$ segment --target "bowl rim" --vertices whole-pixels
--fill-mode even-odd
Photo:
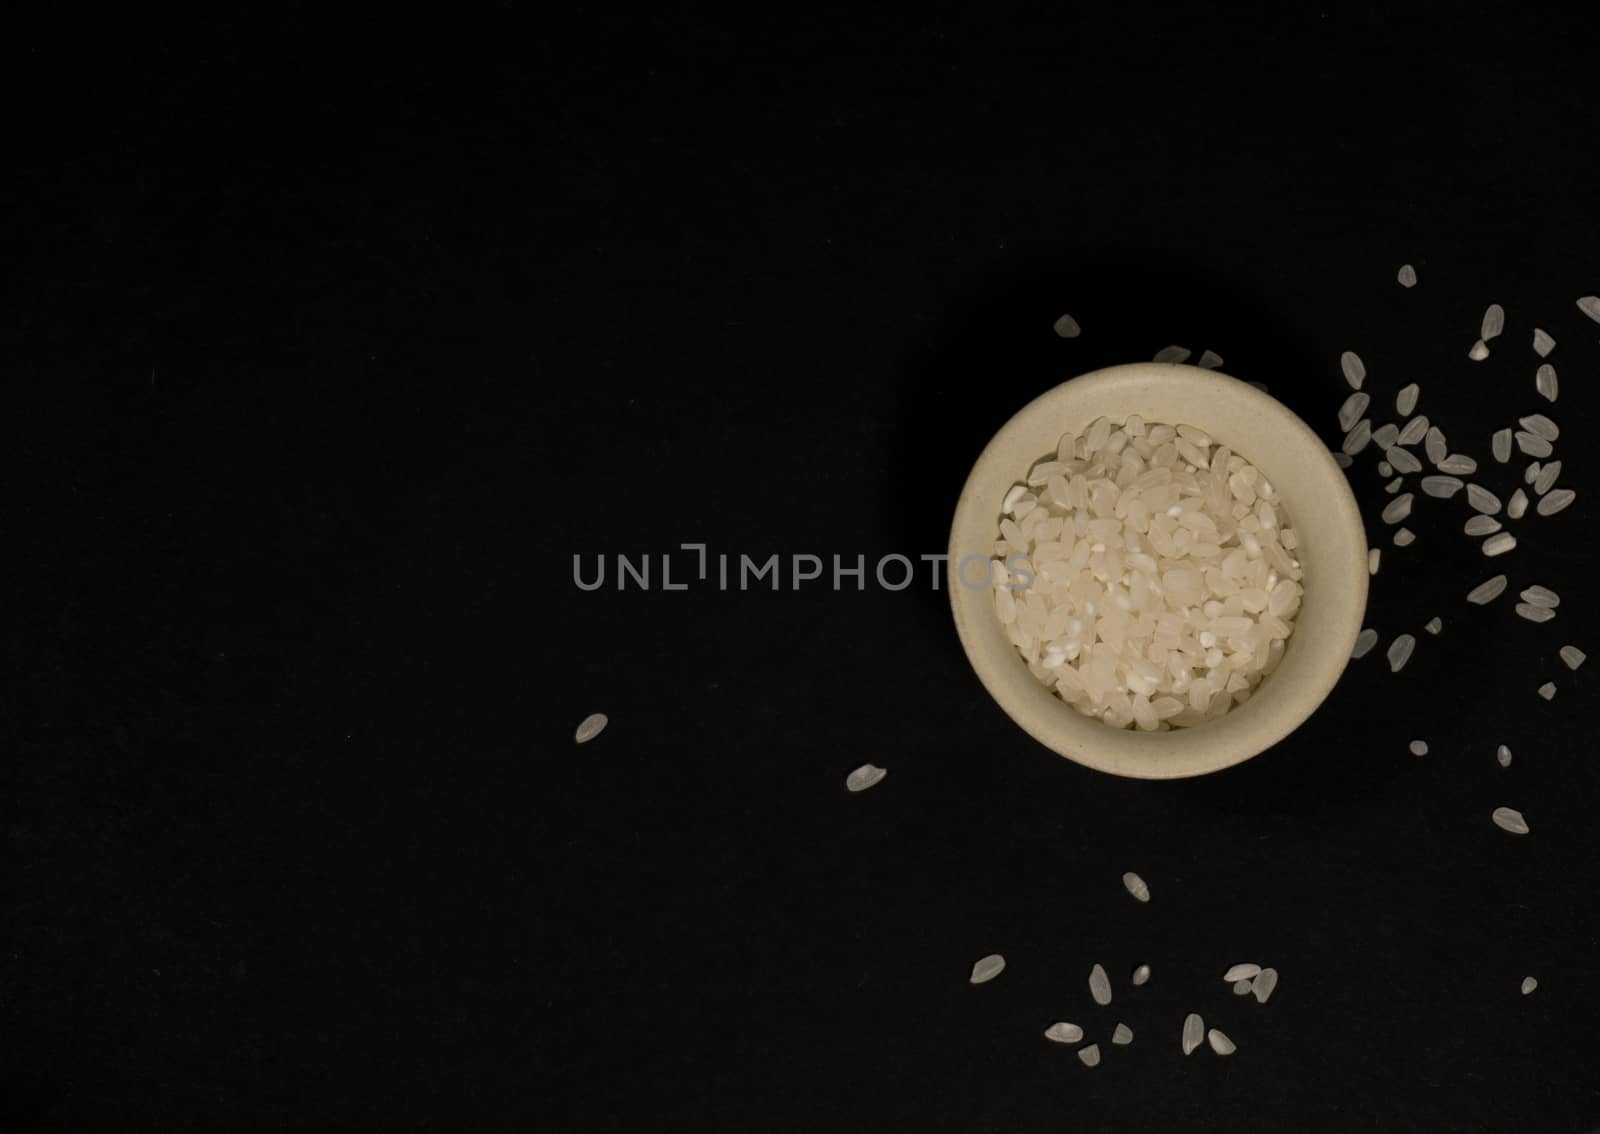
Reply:
[[[1057,385],[1027,403],[996,431],[976,460],[964,484],[951,523],[946,575],[952,613],[964,653],[987,692],[1011,719],[1041,744],[1083,766],[1129,778],[1172,779],[1213,773],[1249,760],[1287,736],[1320,706],[1342,675],[1364,618],[1369,578],[1365,529],[1353,491],[1329,449],[1301,418],[1268,394],[1219,371],[1178,364],[1132,363],[1094,370]],[[975,545],[972,534],[985,519],[992,525],[1000,516],[988,486],[1016,484],[1027,464],[1013,468],[1018,433],[1034,432],[1046,420],[1071,425],[1073,403],[1118,396],[1117,388],[1130,386],[1145,394],[1175,391],[1183,397],[1219,397],[1237,413],[1279,433],[1278,462],[1294,461],[1294,476],[1315,486],[1319,527],[1324,529],[1323,549],[1315,558],[1302,554],[1309,575],[1318,567],[1316,601],[1322,604],[1316,641],[1288,639],[1296,658],[1294,679],[1272,686],[1289,659],[1263,684],[1263,692],[1217,721],[1190,728],[1153,732],[1114,729],[1077,712],[1036,680],[1002,634],[1009,656],[993,647],[993,633],[977,620],[995,618],[991,587],[964,585],[959,573],[978,545],[987,559],[990,544]],[[1043,450],[1024,458],[1025,463],[1043,458]],[[1306,608],[1314,601],[1308,577]]]

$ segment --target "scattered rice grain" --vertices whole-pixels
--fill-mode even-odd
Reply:
[[[1152,361],[1157,363],[1178,364],[1183,362],[1189,358],[1191,353],[1187,348],[1175,345],[1170,345],[1157,352]]]
[[[1249,995],[1252,990],[1252,982],[1248,979],[1242,979],[1232,984],[1232,990],[1235,996]]]
[[[1592,320],[1600,323],[1600,297],[1591,295],[1581,297],[1575,302],[1579,309]]]
[[[1401,634],[1393,640],[1386,653],[1392,672],[1399,672],[1405,665],[1409,659],[1415,647],[1415,637],[1409,634]]]
[[[1503,593],[1507,585],[1507,576],[1500,574],[1490,578],[1468,592],[1466,597],[1468,602],[1478,605],[1485,605]]]
[[[859,767],[848,774],[846,782],[847,790],[851,792],[859,792],[869,789],[883,780],[887,773],[886,769],[868,763]]]
[[[1436,465],[1443,461],[1448,455],[1448,449],[1445,434],[1436,426],[1431,426],[1424,437],[1424,451],[1430,461]]]
[[[1351,654],[1351,659],[1358,659],[1364,656],[1377,644],[1379,637],[1375,629],[1365,627],[1358,635]]]
[[[1253,991],[1258,1003],[1265,1004],[1270,997],[1278,984],[1279,974],[1275,968],[1267,967],[1253,980]]]
[[[1377,466],[1377,470],[1380,476],[1388,477],[1393,474],[1393,467],[1385,460],[1380,460]]]
[[[1578,669],[1586,659],[1586,653],[1577,647],[1570,645],[1565,645],[1559,650],[1559,655],[1565,664],[1572,670]]]
[[[972,967],[970,981],[974,985],[986,983],[999,975],[1005,967],[1005,959],[1000,954],[990,954],[978,960]]]
[[[1371,423],[1369,419],[1363,419],[1347,432],[1340,449],[1346,454],[1352,456],[1357,455],[1367,447],[1371,440]]]
[[[1130,982],[1133,986],[1142,986],[1148,982],[1151,976],[1151,967],[1147,964],[1141,964],[1133,971]]]
[[[1532,976],[1527,976],[1522,981],[1520,985],[1521,994],[1525,996],[1529,995],[1537,989],[1538,985],[1538,981]]]
[[[1512,447],[1512,430],[1504,428],[1492,434],[1491,443],[1491,450],[1495,460],[1501,463],[1506,463],[1510,458]]]
[[[1559,477],[1562,469],[1562,464],[1561,460],[1555,460],[1541,466],[1532,483],[1536,495],[1542,495],[1549,491],[1555,484]]]
[[[1375,576],[1379,569],[1381,561],[1381,549],[1377,548],[1370,548],[1368,554],[1368,565],[1369,575]]]
[[[1550,418],[1543,414],[1533,414],[1519,419],[1519,424],[1527,431],[1548,440],[1553,442],[1559,439],[1559,426]]]
[[[1481,321],[1480,336],[1482,340],[1488,341],[1500,335],[1504,328],[1505,312],[1501,305],[1495,303],[1488,306]]]
[[[1341,354],[1340,363],[1341,369],[1345,379],[1352,389],[1360,390],[1366,376],[1366,369],[1361,359],[1354,352],[1346,351]]]
[[[1514,491],[1507,504],[1506,510],[1508,518],[1514,520],[1519,519],[1525,514],[1528,504],[1528,498],[1523,489],[1519,488]]]
[[[1492,813],[1491,817],[1496,826],[1510,833],[1521,835],[1529,833],[1530,829],[1523,815],[1517,810],[1506,807],[1497,807]]]
[[[1560,596],[1553,590],[1535,583],[1520,593],[1524,601],[1534,605],[1554,608],[1560,605]]]
[[[1185,1056],[1189,1055],[1204,1042],[1205,1030],[1202,1017],[1196,1013],[1190,1013],[1185,1019],[1182,1030],[1182,1049]]]
[[[1428,754],[1429,747],[1426,741],[1420,740],[1412,740],[1408,747],[1412,755],[1417,756],[1424,756]]]
[[[1422,467],[1420,460],[1409,451],[1397,444],[1386,451],[1385,455],[1395,471],[1408,474],[1421,471]]]
[[[1084,1033],[1080,1026],[1065,1021],[1052,1024],[1044,1033],[1045,1038],[1053,1042],[1065,1044],[1081,1042]]]
[[[1535,353],[1542,357],[1546,357],[1556,347],[1556,340],[1541,328],[1534,328],[1532,343]]]
[[[1500,499],[1491,492],[1474,483],[1469,483],[1466,487],[1467,501],[1470,507],[1479,512],[1492,515],[1499,512],[1502,506]]]
[[[1575,500],[1576,494],[1574,490],[1562,488],[1558,488],[1541,497],[1536,507],[1538,514],[1542,516],[1548,516],[1556,514],[1564,510]]]
[[[1460,454],[1451,454],[1437,464],[1439,471],[1447,474],[1462,475],[1470,475],[1477,471],[1477,462],[1473,458]]]
[[[1198,361],[1198,367],[1206,369],[1215,369],[1220,367],[1225,363],[1221,356],[1206,348],[1203,352]]]
[[[1422,478],[1421,487],[1424,493],[1434,498],[1450,498],[1463,488],[1464,482],[1455,476],[1447,475],[1430,475]]]
[[[1338,418],[1341,430],[1348,432],[1361,420],[1370,403],[1370,395],[1361,390],[1351,393],[1342,405],[1338,413]]]
[[[1417,415],[1407,422],[1398,435],[1398,445],[1412,445],[1424,439],[1430,427],[1429,419],[1424,415]]]
[[[1399,427],[1391,422],[1383,425],[1373,430],[1372,438],[1373,442],[1379,449],[1387,450],[1397,442],[1399,434]]]
[[[1261,966],[1254,963],[1238,963],[1229,967],[1222,980],[1230,984],[1239,980],[1253,978],[1261,972]]]
[[[1416,272],[1412,264],[1405,264],[1398,270],[1397,277],[1399,285],[1408,289],[1416,286],[1418,281]],[[1592,316],[1600,322],[1600,314]],[[1584,302],[1580,300],[1580,305]]]
[[[1551,682],[1547,682],[1541,685],[1537,691],[1540,696],[1548,702],[1553,700],[1557,692],[1557,687]]]
[[[1476,341],[1469,350],[1468,355],[1469,359],[1476,361],[1481,361],[1487,359],[1490,353],[1489,349],[1482,339]]]
[[[1129,894],[1141,902],[1149,902],[1150,894],[1147,884],[1136,872],[1126,872],[1122,877],[1122,881]]]
[[[1530,603],[1523,602],[1515,604],[1515,612],[1526,620],[1537,623],[1547,622],[1555,617],[1555,611],[1551,608]]]
[[[596,737],[607,727],[608,717],[601,713],[595,713],[588,716],[581,721],[575,732],[574,737],[576,743],[581,744],[586,743]]]
[[[1088,981],[1090,990],[1095,1003],[1103,1006],[1112,1002],[1112,992],[1109,979],[1104,969],[1100,964],[1096,963],[1091,970]]]
[[[1502,744],[1497,747],[1496,756],[1497,761],[1502,768],[1507,767],[1511,764],[1513,757],[1512,753],[1508,746]]]
[[[1398,496],[1387,504],[1381,512],[1383,522],[1391,524],[1397,523],[1409,516],[1413,501],[1413,494],[1405,493]]]
[[[1399,491],[1404,485],[1404,477],[1396,477],[1385,485],[1385,492],[1392,495]],[[1389,475],[1383,471],[1388,462],[1381,462],[1378,470],[1384,475]],[[1391,466],[1389,472],[1393,471]]]
[[[1342,452],[1336,452],[1332,454],[1335,463],[1342,469],[1349,469],[1353,464],[1353,459],[1348,455]]]
[[[1553,365],[1545,363],[1536,370],[1536,392],[1547,400],[1553,403],[1558,399],[1559,391],[1558,375]]]
[[[1500,521],[1493,517],[1481,514],[1474,514],[1465,522],[1464,529],[1465,534],[1476,537],[1492,534],[1500,530],[1503,526]]]
[[[1516,545],[1516,538],[1509,533],[1499,532],[1486,539],[1482,546],[1483,554],[1488,557],[1495,557],[1514,549]]]
[[[1393,538],[1394,545],[1398,547],[1404,547],[1408,546],[1414,542],[1416,537],[1414,533],[1408,528],[1404,527],[1400,527],[1395,532]]]
[[[1220,1056],[1227,1056],[1233,1054],[1236,1050],[1236,1046],[1233,1041],[1218,1029],[1213,1028],[1209,1030],[1207,1038],[1210,1046],[1215,1053]]]
[[[1081,326],[1071,314],[1063,314],[1054,322],[1054,330],[1057,335],[1063,338],[1077,338],[1081,333]]]
[[[1114,1029],[1112,1041],[1114,1045],[1125,1046],[1132,1043],[1133,1037],[1133,1031],[1125,1024],[1119,1022]]]
[[[1077,1056],[1086,1067],[1096,1067],[1100,1061],[1100,1052],[1097,1044],[1091,1044],[1077,1050]]]
[[[1420,396],[1420,386],[1416,383],[1411,383],[1401,389],[1397,395],[1395,404],[1397,413],[1403,417],[1409,417],[1413,412]]]
[[[1437,635],[1441,633],[1443,624],[1441,618],[1435,616],[1424,625],[1424,629],[1429,633],[1433,635]]]

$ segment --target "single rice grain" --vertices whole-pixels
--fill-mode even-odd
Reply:
[[[1530,828],[1522,814],[1517,810],[1506,807],[1497,807],[1492,813],[1491,818],[1496,826],[1510,833],[1522,835],[1529,833]]]
[[[1080,1042],[1083,1037],[1083,1031],[1078,1025],[1068,1022],[1057,1022],[1044,1031],[1044,1037],[1053,1042],[1065,1044]]]
[[[1556,345],[1555,339],[1541,328],[1534,328],[1532,343],[1535,353],[1541,357],[1545,357],[1552,352]]]
[[[1278,985],[1279,975],[1275,968],[1267,967],[1253,980],[1253,991],[1258,1003],[1265,1004]]]
[[[1446,436],[1437,426],[1431,426],[1424,437],[1424,451],[1430,461],[1436,465],[1443,461],[1448,455],[1448,450]]]
[[[1079,337],[1081,333],[1081,327],[1075,318],[1070,314],[1063,314],[1054,322],[1054,331],[1059,337],[1071,339]]]
[[[1558,488],[1541,497],[1536,507],[1537,513],[1542,516],[1548,516],[1556,514],[1566,509],[1575,500],[1576,494],[1574,490],[1562,488]]]
[[[1398,435],[1398,443],[1402,445],[1412,445],[1424,439],[1430,427],[1429,419],[1424,415],[1417,415],[1407,422]]]
[[[1516,538],[1509,533],[1505,532],[1499,532],[1487,538],[1482,545],[1482,553],[1488,557],[1495,557],[1513,550],[1516,546]]]
[[[1464,482],[1457,477],[1448,475],[1431,475],[1423,477],[1420,483],[1423,492],[1429,496],[1437,498],[1450,498],[1463,488]]]
[[[990,954],[980,959],[973,964],[969,980],[974,985],[986,983],[998,976],[1005,968],[1005,959],[1000,954]]]
[[[1553,608],[1560,606],[1560,597],[1558,593],[1542,585],[1534,584],[1522,591],[1521,596],[1526,603]]]
[[[1513,758],[1512,752],[1507,745],[1502,744],[1497,747],[1496,756],[1498,764],[1502,767],[1509,767]]]
[[[1397,413],[1403,417],[1409,417],[1413,412],[1417,404],[1421,390],[1417,383],[1410,383],[1398,392],[1395,404]]]
[[[1424,629],[1429,633],[1433,635],[1438,635],[1442,630],[1443,624],[1441,618],[1435,616],[1424,625]]]
[[[576,743],[581,744],[586,743],[598,736],[608,725],[608,717],[601,713],[595,713],[588,716],[581,721],[575,732],[574,737]]]
[[[1408,450],[1397,444],[1391,447],[1385,452],[1385,456],[1396,472],[1408,474],[1421,471],[1422,465],[1419,459]]]
[[[1538,985],[1537,979],[1531,976],[1527,976],[1522,981],[1520,985],[1520,991],[1523,996],[1529,995],[1537,989]]]
[[[1565,664],[1572,670],[1578,669],[1586,659],[1586,653],[1577,647],[1570,645],[1565,645],[1559,650],[1559,655]]]
[[[1141,902],[1149,902],[1150,894],[1148,886],[1138,873],[1126,872],[1122,877],[1122,881],[1129,894]]]
[[[1481,321],[1480,332],[1481,339],[1488,341],[1500,335],[1504,331],[1505,313],[1501,305],[1495,303],[1488,306]]]
[[[1461,454],[1450,454],[1437,464],[1437,468],[1443,473],[1458,475],[1470,475],[1477,471],[1477,462],[1471,457]]]
[[[1541,365],[1536,371],[1536,391],[1540,396],[1553,403],[1559,398],[1559,382],[1557,373],[1553,365],[1547,363]]]
[[[1428,754],[1429,747],[1426,741],[1420,740],[1412,740],[1408,747],[1412,755],[1417,756],[1424,756]]]
[[[1555,611],[1548,607],[1523,602],[1515,604],[1514,610],[1518,615],[1531,622],[1540,623],[1547,622],[1555,617]]]
[[[1348,432],[1361,420],[1370,403],[1370,395],[1362,391],[1357,391],[1350,394],[1340,408],[1338,418],[1341,430]]]
[[[886,769],[867,763],[850,772],[847,776],[846,784],[847,790],[854,793],[866,790],[876,785],[884,779],[887,773]]]
[[[1548,702],[1553,700],[1557,692],[1557,687],[1551,682],[1546,682],[1538,688],[1537,693]]]
[[[1404,547],[1408,546],[1414,542],[1416,538],[1415,534],[1408,528],[1402,526],[1395,531],[1393,538],[1393,544],[1398,547]]]
[[[1491,492],[1474,483],[1469,483],[1466,487],[1467,501],[1470,507],[1481,513],[1492,515],[1499,512],[1502,506],[1500,499]]]
[[[1590,295],[1579,298],[1576,302],[1577,307],[1592,320],[1600,323],[1600,297]]]
[[[1502,526],[1501,522],[1493,517],[1481,514],[1474,514],[1465,523],[1463,531],[1470,536],[1485,536],[1501,530]]]
[[[1147,964],[1140,964],[1133,972],[1130,979],[1130,983],[1134,986],[1143,986],[1150,980],[1151,974],[1151,966]]]
[[[1509,461],[1512,449],[1513,431],[1507,427],[1493,433],[1491,440],[1491,452],[1497,462],[1502,463]]]
[[[1505,591],[1507,584],[1507,577],[1501,573],[1490,578],[1468,592],[1466,601],[1478,605],[1485,605]]]
[[[1383,521],[1390,524],[1398,523],[1410,515],[1413,501],[1413,494],[1405,493],[1396,497],[1385,506],[1381,513]]]
[[[1483,340],[1479,339],[1469,348],[1468,355],[1469,359],[1473,361],[1482,361],[1488,358],[1490,354],[1490,350]]]
[[[1204,1042],[1205,1030],[1202,1017],[1196,1013],[1191,1013],[1185,1018],[1182,1030],[1182,1051],[1185,1056],[1189,1055]]]
[[[1126,1024],[1119,1022],[1114,1029],[1112,1040],[1113,1044],[1121,1046],[1125,1046],[1132,1043],[1133,1037],[1133,1031]]]
[[[1519,423],[1524,430],[1553,442],[1559,439],[1559,426],[1550,418],[1543,414],[1533,414],[1519,419]]]
[[[1412,288],[1416,286],[1418,279],[1415,268],[1410,264],[1403,264],[1397,273],[1397,282],[1404,288]],[[1596,320],[1600,322],[1600,315],[1595,315]],[[1583,301],[1579,300],[1580,306]]]
[[[1393,640],[1387,651],[1386,655],[1392,672],[1399,672],[1406,664],[1415,648],[1415,637],[1409,634],[1401,634]]]
[[[1091,995],[1095,1003],[1103,1006],[1112,1002],[1112,992],[1109,980],[1104,968],[1097,963],[1092,967],[1088,982]]]
[[[1351,351],[1344,351],[1340,358],[1340,366],[1345,379],[1351,388],[1357,390],[1361,389],[1366,376],[1366,369],[1360,357]]]
[[[1536,495],[1544,495],[1553,487],[1559,478],[1562,468],[1562,461],[1556,460],[1543,464],[1539,469],[1532,483]]]
[[[1528,498],[1523,489],[1517,488],[1507,502],[1506,511],[1507,517],[1513,520],[1519,519],[1525,514],[1528,504]]]
[[[1206,348],[1203,352],[1198,361],[1198,367],[1206,369],[1215,369],[1220,367],[1225,363],[1221,356]]]
[[[1170,345],[1157,352],[1153,359],[1155,363],[1178,364],[1184,362],[1192,353],[1186,348],[1175,345]]]
[[[1379,642],[1379,634],[1373,628],[1364,628],[1358,635],[1351,654],[1351,659],[1358,659],[1364,656]]]
[[[1213,1028],[1209,1030],[1207,1038],[1210,1046],[1215,1053],[1220,1056],[1227,1056],[1233,1054],[1236,1050],[1236,1046],[1233,1041],[1218,1029]]]

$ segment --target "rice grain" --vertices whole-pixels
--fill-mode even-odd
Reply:
[[[1059,337],[1071,339],[1079,337],[1081,333],[1081,327],[1075,318],[1070,314],[1063,314],[1054,322],[1054,331]]]
[[[1534,605],[1554,608],[1560,605],[1560,596],[1553,590],[1535,583],[1520,593],[1524,601]]]
[[[1395,532],[1393,538],[1393,544],[1398,547],[1404,547],[1408,546],[1414,542],[1416,538],[1415,534],[1408,528],[1404,527],[1400,527]]]
[[[1496,303],[1488,306],[1481,321],[1480,336],[1482,340],[1489,341],[1503,333],[1505,316],[1503,307]]]
[[[1116,1026],[1113,1033],[1112,1042],[1114,1045],[1125,1046],[1131,1044],[1133,1037],[1133,1031],[1124,1023],[1119,1022]]]
[[[1205,1032],[1203,1018],[1198,1013],[1190,1013],[1185,1019],[1182,1030],[1182,1049],[1185,1056],[1189,1055],[1204,1042]]]
[[[1005,968],[1005,959],[1000,954],[990,954],[978,960],[972,967],[969,982],[975,985],[987,983],[999,975]]]
[[[1508,518],[1514,520],[1519,519],[1525,514],[1528,504],[1528,498],[1523,489],[1519,488],[1514,491],[1507,504],[1506,509]]]
[[[1424,756],[1428,754],[1429,747],[1426,741],[1420,740],[1412,740],[1408,747],[1412,755],[1417,756]]]
[[[1377,548],[1369,548],[1368,557],[1368,565],[1369,575],[1375,576],[1378,572],[1381,562],[1381,549]]]
[[[1506,807],[1497,807],[1492,813],[1491,819],[1497,827],[1510,833],[1521,835],[1529,833],[1530,829],[1523,815],[1517,810]]]
[[[1123,883],[1129,894],[1140,902],[1147,903],[1151,897],[1147,884],[1136,872],[1126,872],[1122,877]]]
[[[1566,509],[1575,500],[1576,494],[1574,490],[1562,488],[1558,488],[1541,497],[1536,507],[1537,513],[1542,516],[1549,516],[1554,515]]]
[[[1420,388],[1418,384],[1413,382],[1402,388],[1397,395],[1395,404],[1397,413],[1402,417],[1409,417],[1413,412],[1420,396]]]
[[[1559,439],[1559,426],[1550,418],[1543,414],[1533,414],[1519,419],[1519,424],[1527,431],[1545,439],[1553,442]]]
[[[1407,422],[1398,435],[1398,445],[1412,445],[1424,439],[1430,427],[1429,419],[1424,415],[1417,415]]]
[[[1377,470],[1380,476],[1388,477],[1392,475],[1394,471],[1392,466],[1385,460],[1380,460],[1377,466]]]
[[[1248,979],[1241,979],[1232,985],[1233,994],[1238,996],[1249,995],[1252,990],[1252,982]]]
[[[1220,367],[1225,363],[1221,356],[1206,348],[1203,352],[1198,361],[1198,367],[1205,369],[1215,369]]]
[[[1112,992],[1109,979],[1104,969],[1100,964],[1096,963],[1091,970],[1088,983],[1091,995],[1096,1004],[1104,1006],[1112,1002]]]
[[[1482,553],[1488,557],[1496,557],[1514,549],[1516,545],[1516,538],[1507,532],[1499,532],[1486,539],[1482,546]]]
[[[1155,363],[1176,364],[1182,363],[1190,357],[1191,352],[1185,347],[1174,345],[1170,345],[1157,352],[1153,359]]]
[[[1352,457],[1357,455],[1367,447],[1371,440],[1371,423],[1369,419],[1362,419],[1348,431],[1342,442],[1341,451]]]
[[[1492,493],[1475,483],[1469,483],[1466,487],[1467,501],[1470,507],[1481,513],[1492,515],[1499,512],[1502,506],[1500,499]]]
[[[1100,1052],[1097,1044],[1090,1044],[1077,1050],[1077,1056],[1086,1067],[1096,1067],[1100,1061]]]
[[[1418,281],[1416,272],[1412,264],[1405,264],[1398,270],[1397,280],[1401,287],[1409,288],[1415,287]],[[1600,322],[1600,315],[1595,315],[1596,320]],[[1579,300],[1580,307],[1583,301]]]
[[[1147,964],[1140,964],[1133,972],[1130,979],[1130,983],[1134,986],[1143,986],[1150,980],[1151,974],[1151,967]]]
[[[1065,1044],[1080,1042],[1083,1037],[1083,1030],[1078,1025],[1068,1022],[1057,1022],[1044,1031],[1044,1037],[1053,1042]]]
[[[1457,475],[1470,475],[1477,471],[1477,462],[1473,458],[1460,454],[1450,454],[1437,464],[1438,469],[1443,473]]]
[[[1341,430],[1348,432],[1361,420],[1370,403],[1370,395],[1362,391],[1356,391],[1351,394],[1342,405],[1338,414],[1338,418]]]
[[[1512,753],[1508,746],[1502,744],[1497,747],[1496,756],[1497,761],[1502,768],[1507,767],[1511,764],[1513,757]]]
[[[1532,345],[1536,354],[1545,358],[1556,346],[1556,340],[1541,328],[1534,328]]]
[[[1466,597],[1468,602],[1477,605],[1485,605],[1503,593],[1507,585],[1507,576],[1500,574],[1492,577],[1471,590]]]
[[[1352,389],[1360,390],[1366,376],[1366,369],[1361,359],[1354,352],[1346,351],[1341,354],[1340,361],[1341,369],[1346,381]]]
[[[1559,650],[1559,655],[1564,663],[1572,670],[1577,670],[1586,660],[1586,653],[1577,647],[1570,645],[1565,645]]]
[[[1261,971],[1261,966],[1254,963],[1238,963],[1229,967],[1223,978],[1224,982],[1232,983],[1242,979],[1250,979],[1258,975]]]
[[[1253,991],[1258,1003],[1265,1004],[1277,987],[1279,975],[1275,968],[1267,967],[1253,980]]]
[[[1559,384],[1557,372],[1552,364],[1543,364],[1536,370],[1536,392],[1547,400],[1553,403],[1558,399],[1559,391]]]
[[[595,738],[607,727],[608,717],[601,713],[594,713],[583,719],[575,731],[574,737],[576,744],[584,744]]]
[[[1429,633],[1433,635],[1437,635],[1441,633],[1443,624],[1441,618],[1435,616],[1424,625],[1424,629]]]
[[[1465,522],[1464,529],[1465,534],[1476,537],[1492,534],[1500,530],[1503,526],[1500,521],[1493,517],[1481,514],[1474,514]]]
[[[1548,702],[1553,700],[1557,692],[1557,687],[1551,682],[1547,682],[1541,685],[1537,691],[1540,696]]]
[[[1448,455],[1448,449],[1445,434],[1436,426],[1431,426],[1424,437],[1424,451],[1430,461],[1436,465],[1443,461]]]
[[[1576,302],[1577,307],[1592,320],[1600,323],[1600,297],[1590,295],[1579,298]]]
[[[1227,1056],[1233,1054],[1236,1050],[1236,1046],[1233,1041],[1218,1029],[1213,1028],[1209,1030],[1207,1038],[1210,1046],[1215,1053],[1220,1056]]]
[[[850,772],[847,776],[846,784],[847,790],[853,793],[864,791],[874,786],[883,780],[887,773],[886,769],[867,763]]]
[[[1520,985],[1520,991],[1523,996],[1529,995],[1537,989],[1538,985],[1538,981],[1532,976],[1527,976],[1522,981]]]
[[[1421,461],[1406,449],[1397,444],[1386,451],[1385,455],[1395,471],[1407,474],[1419,472],[1422,468]]]
[[[1468,355],[1469,359],[1473,361],[1482,361],[1488,358],[1490,354],[1490,350],[1483,340],[1479,338],[1469,350]]]
[[[1399,434],[1399,427],[1391,422],[1383,425],[1373,430],[1372,437],[1373,442],[1380,450],[1387,450],[1397,442]]]
[[[1377,644],[1379,637],[1375,629],[1365,627],[1358,635],[1351,654],[1351,659],[1358,659],[1364,656]]]
[[[1509,461],[1512,449],[1512,429],[1504,428],[1492,434],[1491,443],[1492,455],[1497,462],[1502,463]]]
[[[1559,459],[1544,464],[1540,467],[1532,483],[1536,495],[1543,495],[1553,487],[1558,479],[1562,470],[1562,463]]]
[[[1420,483],[1424,493],[1434,498],[1450,498],[1463,488],[1464,482],[1457,477],[1449,475],[1431,475],[1423,477]]]
[[[1399,672],[1406,664],[1415,648],[1415,637],[1409,634],[1401,634],[1394,639],[1388,649],[1386,655],[1392,672]]]
[[[1404,477],[1396,477],[1385,485],[1385,492],[1392,495],[1398,492],[1404,485]],[[1386,466],[1392,472],[1392,467],[1388,467],[1386,462],[1381,462],[1379,468],[1380,474],[1387,475],[1389,474],[1384,472]]]
[[[1410,515],[1413,501],[1413,494],[1405,493],[1396,497],[1385,506],[1381,513],[1384,523],[1396,524]]]
[[[1524,602],[1515,604],[1514,610],[1518,615],[1531,622],[1538,623],[1547,622],[1555,617],[1555,611],[1551,608],[1530,603]]]

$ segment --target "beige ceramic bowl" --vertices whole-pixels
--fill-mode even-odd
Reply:
[[[1366,539],[1357,503],[1330,452],[1305,423],[1275,399],[1234,378],[1188,366],[1146,363],[1107,368],[1066,382],[1029,403],[1001,428],[979,457],[957,503],[949,547],[948,586],[956,626],[966,654],[987,690],[1011,718],[1042,744],[1080,764],[1117,775],[1157,780],[1202,775],[1235,765],[1267,749],[1302,723],[1329,694],[1347,663],[1364,614],[1368,581]],[[1253,462],[1276,488],[1298,534],[1305,594],[1282,660],[1249,700],[1220,719],[1194,727],[1155,732],[1115,729],[1079,713],[1037,682],[1003,631],[989,585],[967,585],[960,576],[964,559],[973,584],[984,579],[1005,493],[1038,460],[1053,452],[1063,431],[1082,432],[1101,415],[1118,421],[1135,412],[1148,421],[1196,426]]]

